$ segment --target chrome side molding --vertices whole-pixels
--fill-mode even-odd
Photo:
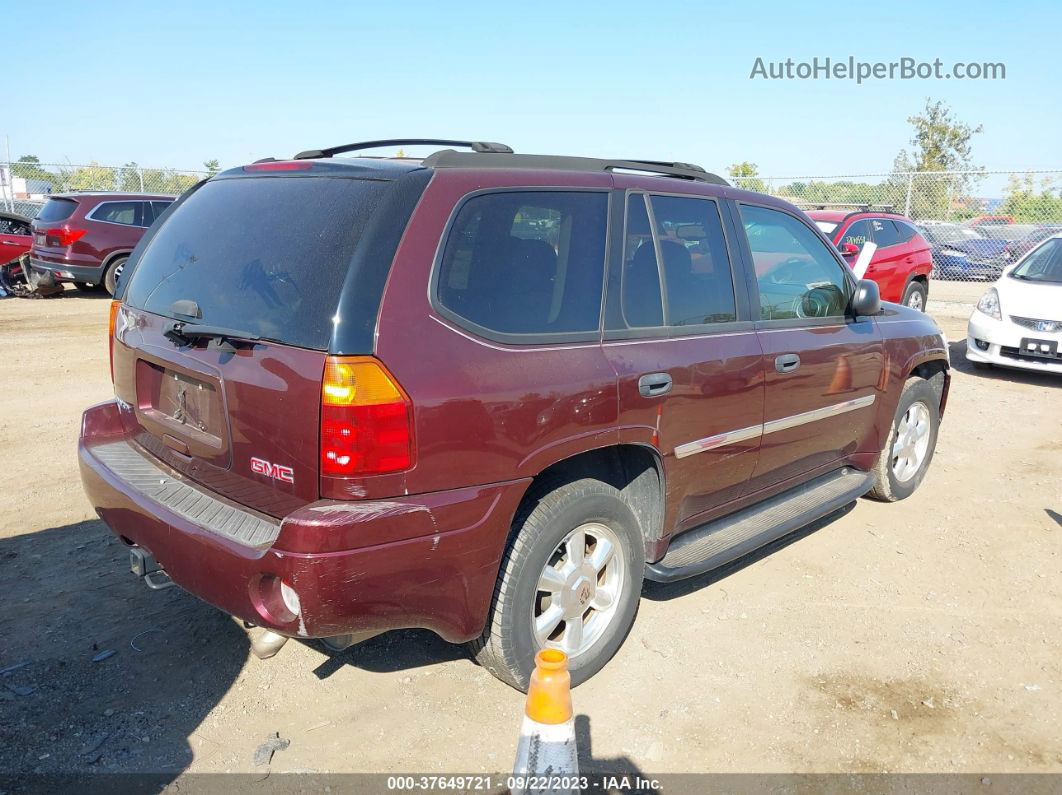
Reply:
[[[698,453],[736,443],[774,432],[790,429],[805,424],[832,417],[872,405],[876,399],[875,393],[802,413],[770,421],[763,424],[725,432],[675,446],[674,453],[677,458],[683,458]]]

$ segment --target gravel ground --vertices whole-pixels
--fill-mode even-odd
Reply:
[[[603,672],[574,693],[585,765],[654,772],[1062,772],[1062,379],[1008,372],[976,373],[965,364],[963,304],[930,301],[952,344],[956,370],[936,458],[920,492],[901,504],[864,501],[721,573],[668,587],[647,586],[637,622],[624,648]],[[110,395],[105,338],[107,300],[68,293],[60,300],[0,300],[0,439],[7,489],[0,538],[0,672],[0,770],[32,772],[155,771],[176,776],[184,771],[503,771],[511,768],[523,699],[429,632],[387,633],[340,656],[294,641],[270,662],[251,659],[242,626],[178,589],[151,593],[128,573],[126,552],[93,515],[80,489],[74,449],[81,409]],[[278,733],[291,744],[275,753],[268,767],[255,765],[255,750]]]

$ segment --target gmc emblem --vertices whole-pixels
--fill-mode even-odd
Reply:
[[[260,458],[252,457],[250,460],[252,471],[280,481],[293,484],[294,482],[293,471],[291,467],[274,464]]]

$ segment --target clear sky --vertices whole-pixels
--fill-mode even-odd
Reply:
[[[961,120],[985,125],[974,146],[975,162],[991,169],[1062,168],[1062,2],[1023,2],[729,3],[699,2],[432,2],[373,3],[287,2],[75,2],[9,3],[4,11],[6,95],[0,106],[0,148],[8,135],[13,157],[34,153],[46,162],[99,163],[195,168],[211,157],[230,167],[265,156],[288,156],[302,149],[382,137],[450,137],[502,141],[518,151],[690,161],[721,172],[734,161],[756,161],[762,174],[785,176],[860,174],[884,172],[911,135],[906,117],[919,110],[926,96],[947,100]],[[1005,62],[1006,80],[765,81],[748,79],[754,62],[851,56],[864,61],[924,60]]]

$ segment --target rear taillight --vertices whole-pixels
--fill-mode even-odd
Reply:
[[[58,240],[58,245],[64,247],[68,246],[80,239],[87,233],[87,229],[73,228],[66,226],[62,226],[46,230],[46,234],[47,238]]]
[[[114,381],[114,364],[113,362],[117,314],[121,305],[121,301],[112,300],[109,312],[109,325],[108,340],[109,356],[111,380]]]
[[[326,362],[322,387],[320,443],[321,474],[326,476],[347,477],[391,473],[409,469],[413,466],[412,413],[411,402],[401,387],[380,361],[372,357],[343,357],[329,356]]]

